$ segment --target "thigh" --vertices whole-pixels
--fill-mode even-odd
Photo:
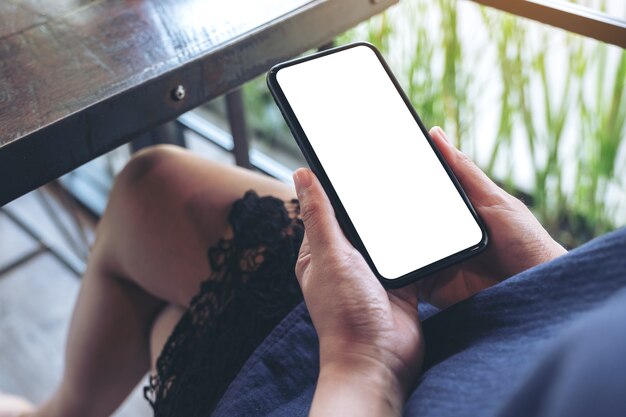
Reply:
[[[161,311],[154,321],[150,333],[150,360],[152,372],[156,372],[156,367],[157,361],[160,356],[163,349],[174,329],[184,314],[187,310],[175,305],[169,305],[164,308]]]
[[[93,249],[106,264],[109,272],[132,281],[154,296],[173,304],[186,307],[199,289],[200,282],[206,279],[211,273],[206,252],[221,239],[230,237],[232,232],[228,223],[228,215],[233,202],[249,190],[254,190],[260,195],[270,195],[286,200],[296,197],[292,187],[266,176],[251,171],[206,160],[181,149],[170,146],[160,146],[137,154],[116,179],[107,209],[99,226],[96,242]]]

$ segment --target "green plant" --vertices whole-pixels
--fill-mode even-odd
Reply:
[[[440,125],[457,141],[457,145],[473,156],[478,149],[482,151],[483,168],[511,192],[522,196],[554,236],[568,246],[574,246],[615,227],[622,207],[614,191],[626,188],[626,52],[616,53],[600,43],[495,10],[456,0],[406,0],[388,11],[349,31],[337,39],[339,44],[357,40],[366,40],[377,46],[386,57],[414,106],[427,126]],[[244,88],[251,128],[267,142],[287,151],[293,142],[262,81],[255,81]],[[495,137],[486,139],[483,132],[476,133],[477,115],[488,114],[495,116]],[[486,75],[473,72],[475,62],[487,56],[486,51],[492,51],[493,71]],[[477,99],[488,88],[496,92],[497,100],[478,112]],[[469,24],[477,33],[484,29],[487,35],[478,47],[472,43],[477,40],[460,35]],[[520,184],[519,172],[525,166],[531,168],[530,183]],[[469,23],[460,8],[478,18]],[[595,1],[602,9],[606,2]]]
[[[489,37],[495,45],[498,58],[497,62],[501,83],[499,118],[497,131],[490,157],[484,168],[488,175],[495,176],[496,162],[505,157],[508,161],[506,173],[500,179],[509,191],[514,191],[515,187],[513,179],[513,155],[511,151],[514,126],[516,122],[517,110],[523,106],[525,96],[518,94],[518,87],[526,84],[527,77],[523,70],[523,51],[526,34],[525,28],[514,16],[495,12],[482,6],[480,10],[483,21],[488,30]],[[523,113],[527,126],[532,126],[530,114]],[[534,137],[534,133],[529,131],[529,137]],[[531,148],[533,147],[533,142],[529,141]]]
[[[441,80],[444,112],[447,120],[446,125],[452,136],[456,138],[456,147],[463,148],[462,138],[466,138],[468,131],[469,117],[471,113],[471,108],[468,104],[468,86],[471,82],[470,73],[463,71],[463,49],[458,30],[459,23],[457,10],[458,10],[457,0],[438,0],[441,13],[441,22],[440,26],[442,35],[441,46],[444,52],[444,69]]]
[[[512,177],[514,162],[512,149],[515,126],[519,125],[523,129],[534,177],[530,198],[533,210],[551,233],[568,246],[576,246],[592,237],[612,229],[616,215],[614,206],[607,207],[609,185],[622,181],[616,171],[620,150],[624,143],[626,111],[624,84],[626,77],[626,65],[623,51],[613,79],[606,77],[607,69],[613,67],[607,62],[606,46],[572,35],[563,36],[564,57],[560,58],[560,76],[563,88],[559,91],[550,80],[549,73],[554,70],[546,63],[552,51],[548,47],[552,29],[541,28],[540,41],[535,45],[528,41],[527,23],[521,19],[483,8],[482,17],[497,48],[502,87],[499,129],[486,171],[492,175],[498,162],[506,157],[508,164],[507,174],[501,179],[510,191],[515,192],[516,185]],[[577,131],[583,132],[578,138],[576,160],[565,160],[563,144],[569,122],[569,135]],[[569,191],[563,174],[568,166],[575,165],[574,191]],[[594,73],[596,97],[590,105],[583,92],[593,80]],[[610,101],[603,97],[607,92],[612,95]]]
[[[447,128],[441,84],[439,79],[433,75],[432,67],[436,54],[436,44],[431,33],[423,23],[424,16],[427,16],[433,12],[433,5],[426,2],[416,2],[414,6],[405,12],[415,30],[414,37],[415,41],[414,48],[408,51],[404,59],[408,68],[399,69],[407,74],[405,85],[405,90],[410,100],[424,122],[429,127],[437,125]]]
[[[595,236],[614,228],[611,219],[615,217],[614,209],[606,204],[611,184],[623,189],[625,184],[623,175],[625,162],[619,160],[621,148],[626,147],[626,52],[622,52],[617,61],[617,66],[613,77],[607,77],[604,68],[608,68],[607,51],[604,46],[595,50],[594,68],[586,72],[579,71],[577,75],[584,78],[586,74],[596,72],[595,85],[595,97],[587,104],[582,89],[579,93],[580,101],[580,116],[583,134],[579,146],[578,172],[582,180],[576,189],[574,203],[577,210],[584,218],[593,219],[593,223],[587,225]]]

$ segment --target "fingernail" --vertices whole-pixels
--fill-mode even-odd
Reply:
[[[437,130],[444,140],[449,144],[450,142],[449,138],[448,138],[446,133],[445,132],[441,127],[437,127]]]
[[[300,195],[302,191],[309,187],[312,183],[311,174],[309,170],[304,168],[300,168],[294,172],[293,177],[294,182],[297,194]]]

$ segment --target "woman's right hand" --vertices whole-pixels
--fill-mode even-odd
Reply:
[[[424,344],[417,310],[417,289],[414,285],[386,292],[362,256],[345,237],[336,219],[333,208],[317,178],[307,169],[300,169],[293,175],[300,204],[301,214],[306,230],[296,265],[296,275],[300,284],[309,313],[318,335],[320,344],[320,373],[310,416],[360,416],[401,415],[403,406],[421,366],[424,353]]]
[[[553,259],[565,253],[565,249],[550,237],[547,232],[523,203],[500,188],[483,173],[471,160],[452,145],[441,128],[435,126],[430,132],[433,139],[454,173],[487,228],[489,240],[487,249],[475,257],[446,269],[426,278],[418,283],[420,298],[440,308],[444,308],[463,300],[477,292],[536,265]]]

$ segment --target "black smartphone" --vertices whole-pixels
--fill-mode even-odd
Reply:
[[[379,280],[387,287],[400,287],[480,252],[488,244],[486,231],[470,202],[378,50],[370,44],[360,42],[332,49],[276,65],[269,71],[267,79],[269,88],[309,165],[319,179],[333,206],[340,225],[349,240],[362,254]]]

